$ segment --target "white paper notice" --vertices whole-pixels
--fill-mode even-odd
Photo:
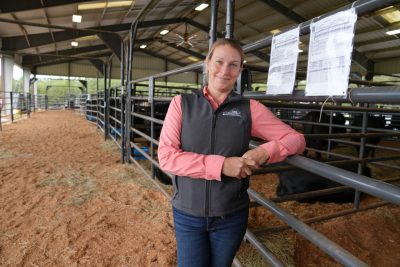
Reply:
[[[310,40],[309,49],[307,75],[307,82],[305,90],[306,96],[346,96],[348,87],[348,79],[351,62],[351,56],[353,47],[354,27],[357,17],[354,8],[349,10],[340,12],[311,24]]]
[[[292,94],[295,80],[297,65],[297,60],[299,51],[298,47],[299,43],[299,28],[297,28],[273,37],[271,47],[270,65],[268,74],[267,89],[266,94]]]

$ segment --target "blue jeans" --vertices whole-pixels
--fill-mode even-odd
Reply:
[[[178,264],[179,267],[231,267],[235,255],[240,246],[246,231],[249,211],[247,208],[226,216],[212,217],[198,217],[190,215],[173,208],[173,213],[177,244]]]

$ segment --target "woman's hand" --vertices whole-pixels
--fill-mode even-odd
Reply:
[[[246,159],[250,159],[256,161],[256,162],[258,165],[262,165],[264,163],[268,160],[269,156],[267,152],[264,148],[260,147],[257,147],[246,152],[242,157]]]
[[[227,157],[224,162],[222,169],[222,173],[227,176],[234,177],[241,179],[242,178],[246,178],[247,176],[251,175],[253,170],[258,168],[259,167],[256,161],[252,159],[249,159],[241,157]]]

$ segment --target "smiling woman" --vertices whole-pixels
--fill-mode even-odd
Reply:
[[[173,98],[163,124],[158,150],[159,161],[161,168],[176,175],[173,180],[174,194],[172,200],[179,266],[230,266],[245,234],[248,219],[249,199],[247,192],[249,185],[249,176],[265,162],[273,163],[284,160],[287,156],[302,152],[305,146],[304,137],[275,117],[265,106],[254,100],[246,99],[232,91],[241,70],[244,58],[243,51],[239,43],[231,39],[219,39],[212,46],[206,59],[208,82],[204,88],[192,94],[183,94]],[[252,136],[267,140],[265,144],[248,151],[250,140]]]

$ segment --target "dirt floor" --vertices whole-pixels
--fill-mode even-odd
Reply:
[[[32,114],[31,118],[22,120],[10,125],[4,125],[0,135],[0,266],[176,266],[175,244],[169,200],[143,174],[134,164],[121,164],[118,149],[111,141],[104,141],[104,135],[96,126],[74,111],[46,111]],[[371,266],[400,266],[400,207],[393,205],[379,207],[312,225],[319,231]],[[282,224],[275,216],[261,208],[252,208],[250,220],[250,229],[270,228],[259,239],[288,266],[340,266],[323,252],[292,231],[279,229]],[[352,208],[352,204],[334,204],[330,203],[302,204],[293,202],[279,204],[298,218],[306,219]],[[274,174],[254,176],[250,186],[272,198],[278,181]],[[243,266],[267,266],[250,245],[245,241],[238,253]],[[375,198],[368,198],[362,202],[362,207],[378,202]]]

